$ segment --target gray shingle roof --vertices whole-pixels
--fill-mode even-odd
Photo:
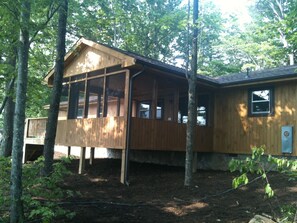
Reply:
[[[212,78],[204,75],[197,75],[197,81],[205,82],[214,86],[226,86],[247,83],[252,83],[260,81],[267,81],[271,80],[288,78],[297,77],[297,64],[292,66],[286,66],[268,69],[255,71],[250,71],[248,77],[246,72],[231,74],[220,76],[216,78]],[[160,69],[164,69],[164,70],[173,72],[179,75],[185,76],[186,70],[154,59],[148,58],[135,53],[111,47],[115,50],[119,51],[122,53],[135,58],[137,62],[156,67]]]
[[[231,74],[218,77],[216,79],[220,84],[224,86],[237,84],[248,83],[252,83],[260,81],[281,79],[297,77],[297,65],[292,65],[294,66],[286,66],[269,69],[255,71],[249,72],[249,73],[248,77],[246,72],[244,72],[235,74]]]
[[[216,78],[212,78],[204,75],[197,75],[197,81],[204,83],[208,83],[209,84],[217,87],[221,87],[240,84],[252,84],[261,81],[265,81],[297,77],[297,64],[292,66],[286,66],[269,69],[254,71],[249,72],[249,75],[245,72],[220,76]],[[179,75],[185,77],[186,73],[186,70],[163,62],[143,56],[136,53],[109,46],[105,44],[101,44],[114,50],[132,57],[135,58],[136,62],[145,65],[169,72],[174,73],[172,74]]]

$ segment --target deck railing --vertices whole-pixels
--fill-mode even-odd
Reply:
[[[87,118],[83,119],[61,120],[59,121],[57,130],[56,139],[56,144],[59,145],[73,146],[90,147],[120,148],[118,149],[123,149],[125,144],[124,125],[124,117],[105,117],[103,118]]]
[[[59,120],[58,123],[55,143],[58,145],[88,147],[99,147],[123,149],[125,146],[124,121],[124,117],[105,117],[103,118],[92,118],[65,120]],[[174,151],[185,151],[186,143],[186,125],[168,121],[146,119],[136,118],[132,118],[131,133],[131,148],[139,150],[151,150]],[[46,122],[47,118],[40,118],[36,119],[27,119],[28,125],[27,129],[26,140],[33,144],[43,144],[45,134]],[[212,152],[213,143],[213,127],[202,127],[196,126],[196,137],[194,145],[194,151]]]
[[[132,128],[131,147],[132,149],[147,150],[177,151],[185,151],[186,145],[186,124],[177,123],[169,121],[156,120],[136,118],[132,118]],[[212,152],[213,134],[213,127],[203,127],[197,126],[195,130],[196,132],[196,136],[194,144],[194,151]]]
[[[47,118],[30,118],[26,120],[27,130],[25,134],[25,138],[44,138],[46,129],[46,124]]]

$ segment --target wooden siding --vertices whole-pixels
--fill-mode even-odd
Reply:
[[[186,143],[186,125],[173,122],[169,121],[153,120],[150,119],[132,118],[131,133],[132,134],[131,141],[131,148],[139,150],[152,150],[175,151],[185,151]],[[201,127],[197,126],[196,131],[195,151],[208,152],[212,152],[212,132],[213,132],[211,127]]]
[[[120,58],[116,58],[111,56],[104,52],[95,49],[90,47],[88,47],[82,51],[72,62],[72,63],[65,67],[64,76],[65,77],[73,76],[79,74],[88,72],[100,69],[111,66],[117,65],[122,63],[122,61]]]
[[[27,122],[26,125],[27,129],[26,133],[25,138],[44,138],[46,129],[46,126],[47,118],[36,118],[32,119],[27,119],[26,122]]]
[[[77,119],[69,120],[62,120],[58,122],[57,134],[55,143],[58,145],[72,146],[91,147],[99,147],[114,148],[123,149],[125,144],[124,125],[124,117],[106,117],[102,118]]]
[[[293,141],[294,149],[292,155],[297,155],[297,133],[296,129],[297,125],[296,115],[297,103],[297,87],[296,83],[286,83],[282,84],[274,85],[275,114],[268,117],[248,117],[248,88],[232,89],[223,89],[216,93],[215,98],[215,108],[214,149],[213,147],[214,152],[247,154],[251,153],[251,147],[265,145],[266,147],[266,153],[274,155],[282,155],[281,150],[281,126],[288,125],[294,126],[294,136]]]

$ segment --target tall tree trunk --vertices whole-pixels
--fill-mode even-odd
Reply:
[[[11,156],[12,151],[13,133],[13,123],[15,104],[13,100],[13,96],[12,94],[13,90],[11,88],[14,82],[14,77],[12,81],[7,83],[6,85],[7,99],[5,105],[3,117],[4,121],[3,122],[3,140],[1,144],[0,152],[0,156],[2,156],[6,157]]]
[[[10,223],[16,223],[23,222],[23,206],[21,198],[22,198],[22,162],[24,135],[25,118],[26,96],[27,89],[28,69],[29,45],[29,33],[30,11],[31,9],[30,0],[21,0],[20,17],[20,22],[21,26],[20,33],[18,48],[18,76],[17,80],[16,101],[14,124],[14,133],[13,137],[12,158],[11,181],[11,194]]]
[[[51,97],[50,110],[49,108],[48,118],[46,126],[46,130],[44,150],[45,162],[43,173],[44,175],[48,175],[52,172],[53,166],[53,162],[55,139],[56,136],[57,122],[59,110],[60,99],[62,88],[62,84],[64,69],[65,44],[66,32],[67,17],[68,5],[68,0],[63,0],[59,9],[59,18],[58,33],[56,51],[56,63],[55,68],[54,83]]]
[[[189,187],[192,183],[192,177],[193,155],[193,149],[195,137],[195,127],[197,123],[197,115],[196,96],[197,60],[197,54],[198,46],[197,48],[198,26],[198,0],[194,0],[193,9],[193,31],[192,46],[191,67],[190,72],[188,76],[188,82],[189,86],[188,93],[188,120],[187,124],[186,143],[186,148],[185,171],[185,178],[184,185]]]
[[[12,151],[13,133],[13,123],[15,104],[13,100],[13,92],[15,79],[16,61],[16,55],[17,51],[15,47],[13,47],[14,49],[10,56],[8,60],[8,64],[11,66],[12,70],[11,74],[13,74],[12,80],[6,83],[6,94],[5,98],[3,102],[4,109],[3,120],[3,140],[0,146],[0,156],[2,156],[6,157],[11,156]],[[9,71],[9,76],[12,76],[10,73]],[[0,115],[2,111],[0,108]]]

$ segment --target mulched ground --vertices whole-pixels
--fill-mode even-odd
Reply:
[[[72,190],[79,191],[81,195],[73,198],[69,208],[76,212],[76,217],[69,221],[63,220],[63,222],[86,222],[90,223],[95,222],[134,222],[149,223],[162,222],[179,223],[222,222],[247,222],[256,214],[265,214],[272,216],[279,214],[278,208],[280,204],[286,204],[296,202],[297,194],[297,183],[290,181],[284,176],[272,172],[269,176],[272,186],[276,193],[275,199],[270,200],[264,199],[263,186],[263,182],[258,180],[237,190],[231,190],[232,179],[237,175],[229,172],[207,171],[199,171],[193,175],[194,183],[192,187],[186,189],[183,185],[184,177],[184,169],[182,168],[149,164],[131,163],[130,170],[130,187],[122,185],[119,181],[120,175],[120,160],[104,159],[96,159],[93,166],[87,165],[85,174],[81,175],[75,174],[65,180],[65,187]],[[78,168],[78,160],[74,160],[70,166],[74,173]],[[255,177],[251,175],[251,179]]]

